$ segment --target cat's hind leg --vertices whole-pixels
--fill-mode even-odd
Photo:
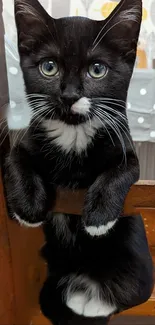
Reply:
[[[63,282],[63,278],[60,279],[52,277],[49,277],[46,281],[41,292],[40,297],[40,303],[43,314],[49,319],[50,319],[53,325],[107,325],[110,319],[109,315],[113,313],[114,309],[110,306],[104,303],[102,303],[94,297],[88,299],[88,295],[85,295],[84,291],[78,291],[67,293],[67,282],[61,284],[61,280]],[[72,280],[72,275],[69,275],[68,279],[71,277]],[[70,294],[67,296],[68,293]]]
[[[103,299],[102,294],[102,289],[97,281],[96,282],[92,280],[87,276],[84,274],[79,275],[73,274],[68,277],[67,282],[67,287],[65,291],[65,297],[66,305],[75,313],[79,315],[82,315],[86,317],[108,317],[114,313],[117,309],[116,305],[113,304],[106,300],[106,298]]]

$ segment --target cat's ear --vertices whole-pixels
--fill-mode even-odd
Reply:
[[[18,41],[19,51],[25,53],[29,51],[33,50],[34,47],[36,42],[41,42],[43,37],[47,34],[48,30],[48,21],[52,19],[41,5],[38,0],[15,0],[15,17],[17,29],[18,37]]]
[[[114,46],[118,48],[122,51],[128,53],[131,51],[135,52],[136,50],[142,18],[142,0],[121,0],[114,10],[104,22],[103,28],[102,28],[99,36],[95,42],[95,46],[100,42],[106,38],[109,43]]]

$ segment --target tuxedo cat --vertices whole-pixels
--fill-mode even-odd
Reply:
[[[20,58],[28,101],[32,111],[32,120],[30,126],[22,139],[13,149],[8,159],[8,180],[7,184],[8,192],[8,199],[15,218],[30,226],[37,226],[46,220],[47,214],[55,200],[55,192],[58,187],[74,189],[87,188],[83,213],[83,221],[86,231],[92,236],[106,234],[116,223],[121,213],[124,200],[132,184],[139,179],[139,165],[130,134],[126,113],[126,101],[129,84],[135,62],[137,43],[140,28],[142,11],[140,0],[136,1],[125,0],[121,2],[107,19],[103,21],[93,21],[86,18],[77,17],[54,19],[49,16],[37,0],[15,0],[15,15],[17,27]]]
[[[27,97],[32,113],[31,123],[24,135],[12,149],[7,159],[5,181],[10,214],[22,224],[33,227],[44,224],[46,243],[42,253],[48,264],[48,278],[41,293],[40,301],[43,312],[55,324],[107,324],[110,316],[121,311],[146,301],[151,295],[153,284],[152,263],[141,217],[133,218],[121,218],[123,204],[130,187],[139,179],[139,165],[130,134],[126,113],[127,93],[134,66],[142,13],[142,0],[122,0],[108,18],[102,22],[80,17],[53,19],[45,11],[37,0],[15,0],[15,15],[17,27],[19,52]],[[53,214],[48,212],[55,203],[56,190],[59,188],[79,189],[87,188],[82,217]]]

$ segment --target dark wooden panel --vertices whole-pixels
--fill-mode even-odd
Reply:
[[[39,293],[44,281],[46,273],[45,262],[39,257],[39,251],[44,242],[43,234],[41,229],[29,229],[20,226],[15,222],[8,219],[8,223],[9,235],[11,244],[14,286],[16,301],[16,314],[15,325],[30,325],[32,317],[35,313],[36,308],[39,308],[38,303]]]
[[[109,325],[154,325],[155,323],[155,317],[149,317],[141,316],[143,317],[135,316],[136,317],[129,316],[131,317],[127,316],[120,316],[122,317],[117,317],[111,321]]]
[[[13,286],[12,261],[11,255],[10,244],[7,225],[6,220],[6,216],[7,216],[4,198],[3,191],[2,183],[0,179],[0,325],[13,325],[14,323],[15,300]]]
[[[131,187],[130,192],[129,192],[125,201],[124,209],[123,214],[128,215],[136,215],[140,213],[142,209],[148,208],[155,209],[155,181],[141,181]],[[66,190],[61,191],[59,190],[57,194],[57,198],[55,207],[54,208],[54,212],[67,213],[81,215],[84,202],[84,197],[86,192],[85,190],[81,191],[74,191],[74,192]]]

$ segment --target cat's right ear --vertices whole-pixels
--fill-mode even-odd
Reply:
[[[41,5],[38,0],[15,0],[15,17],[17,29],[18,37],[18,45],[20,54],[29,52],[34,50],[36,42],[41,42],[43,37],[47,37],[46,33],[49,33],[48,26],[48,21],[52,19]]]

